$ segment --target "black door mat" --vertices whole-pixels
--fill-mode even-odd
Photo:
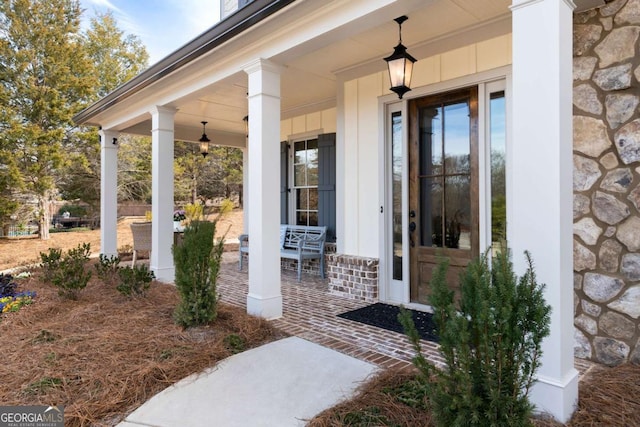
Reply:
[[[396,332],[404,333],[403,327],[398,320],[398,315],[400,312],[400,307],[381,303],[376,303],[365,307],[344,313],[338,314],[338,317]],[[430,313],[413,310],[409,310],[412,314],[413,319],[421,338],[429,341],[438,342],[435,326],[432,317]]]

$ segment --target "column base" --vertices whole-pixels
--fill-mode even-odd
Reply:
[[[163,268],[151,266],[150,269],[154,272],[156,280],[163,283],[175,283],[175,267],[167,267]]]
[[[256,316],[261,317],[267,320],[273,320],[282,317],[283,311],[283,301],[281,295],[275,297],[265,298],[252,294],[248,294],[247,299],[247,313]]]
[[[558,421],[565,424],[571,417],[577,406],[578,400],[578,386],[579,374],[577,370],[571,369],[564,379],[560,382],[552,378],[542,376],[538,376],[529,396],[530,402],[535,405],[534,413],[547,413],[551,415]]]

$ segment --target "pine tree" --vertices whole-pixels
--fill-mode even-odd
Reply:
[[[11,185],[21,189],[37,199],[41,239],[49,239],[50,210],[49,206],[54,196],[55,181],[54,175],[65,163],[63,144],[73,131],[72,117],[90,97],[95,81],[91,73],[91,67],[79,36],[81,10],[78,0],[4,0],[0,5],[0,56],[1,60],[0,81],[3,88],[3,118],[7,119],[0,133],[4,153],[0,169],[11,171],[10,180],[0,180],[0,185]],[[6,150],[13,153],[13,158],[6,160]],[[0,193],[12,189],[4,187]]]
[[[100,99],[122,84],[134,77],[147,67],[149,56],[140,39],[134,35],[127,35],[119,29],[112,13],[98,15],[91,19],[89,28],[83,36],[83,46],[94,70],[93,74],[97,77],[96,84],[90,98],[93,101]],[[79,199],[88,204],[94,213],[99,210],[100,196],[100,160],[101,152],[99,137],[95,128],[80,128],[73,134],[74,138],[67,141],[65,150],[68,154],[68,165],[63,173],[59,175],[58,186],[63,197],[68,200]],[[129,183],[127,174],[124,182]]]

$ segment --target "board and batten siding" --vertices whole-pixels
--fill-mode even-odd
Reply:
[[[380,192],[377,187],[379,180],[378,143],[383,136],[378,134],[380,128],[379,97],[390,93],[388,72],[384,71],[344,82],[344,145],[337,155],[344,156],[344,182],[337,185],[344,185],[343,200],[344,212],[338,213],[344,217],[344,239],[342,246],[342,253],[366,257],[379,258],[379,223],[382,219],[380,212]],[[511,64],[511,35],[507,34],[419,60],[415,65],[412,85],[414,89],[500,67]],[[413,93],[409,92],[404,98],[410,97]]]

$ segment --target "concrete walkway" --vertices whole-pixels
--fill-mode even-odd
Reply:
[[[118,427],[138,427],[143,426],[166,427],[200,426],[233,427],[271,427],[304,426],[308,420],[321,411],[334,405],[352,394],[359,385],[378,369],[374,365],[296,337],[289,337],[236,355],[222,361],[215,367],[204,372],[187,378],[159,393],[127,417]]]

